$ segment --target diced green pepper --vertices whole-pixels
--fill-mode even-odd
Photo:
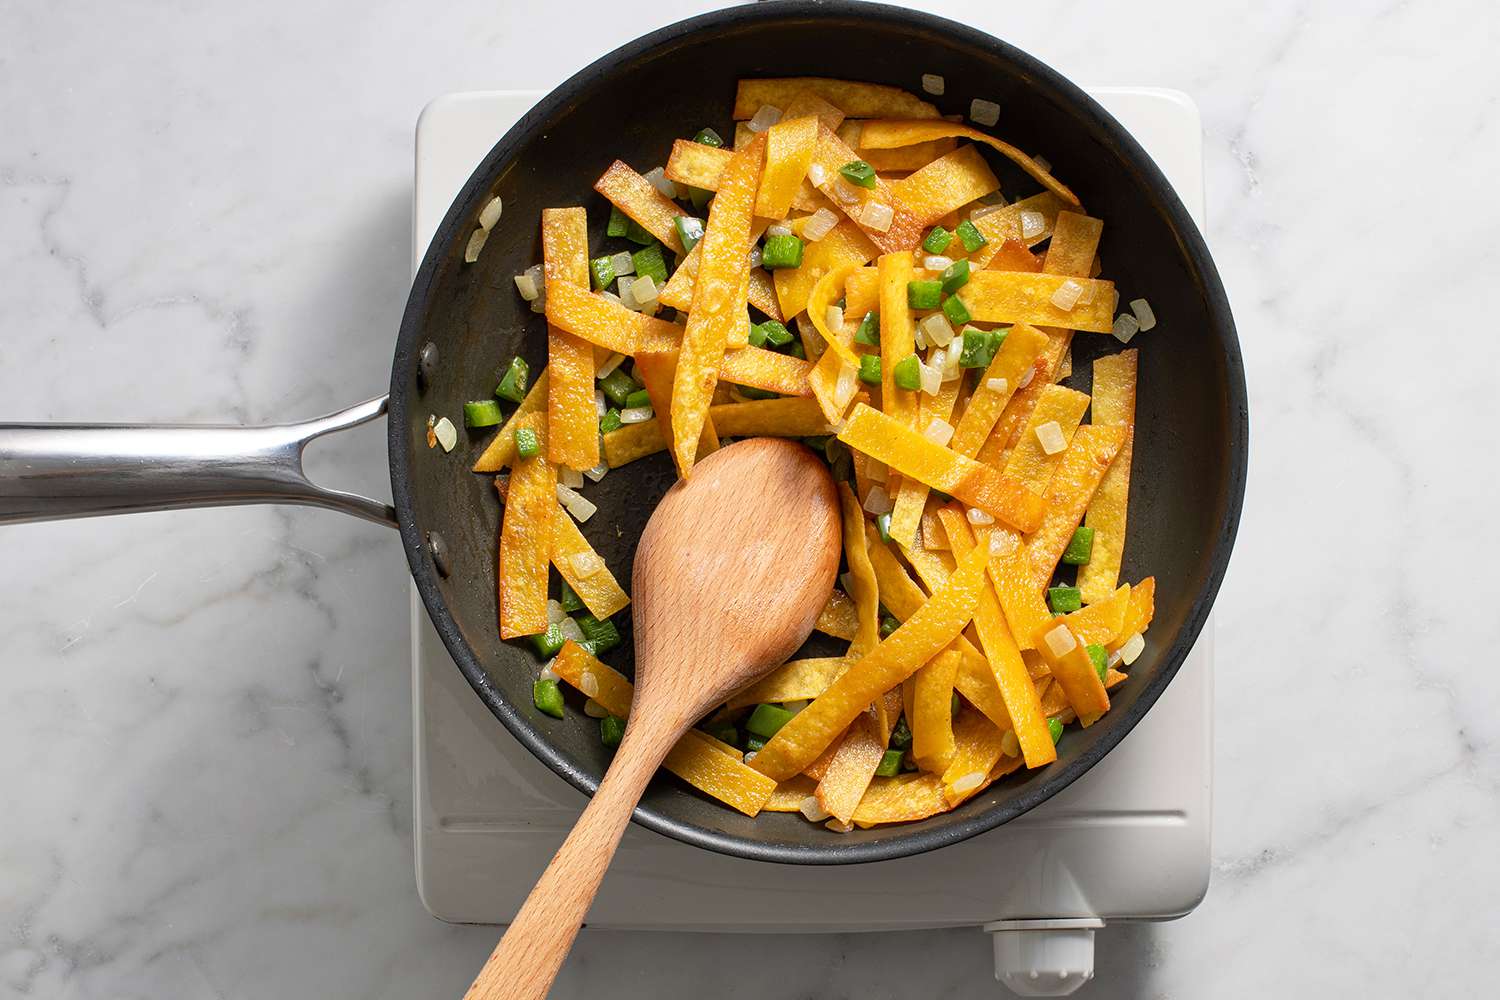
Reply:
[[[920,389],[921,382],[920,369],[920,363],[916,355],[912,354],[896,363],[892,373],[894,383],[896,387],[909,391],[916,391]]]
[[[518,456],[524,459],[529,459],[538,456],[540,452],[540,444],[538,436],[534,429],[527,427],[521,427],[514,432],[515,442]]]
[[[951,695],[950,700],[950,715],[956,717],[959,712],[961,706],[961,702],[958,694],[955,690]]]
[[[875,188],[877,183],[876,172],[870,164],[862,160],[854,160],[840,167],[840,174],[851,183],[869,189]]]
[[[630,393],[626,398],[625,405],[626,408],[633,408],[648,407],[652,405],[651,397],[645,388]]]
[[[973,253],[988,242],[984,235],[975,227],[971,221],[966,219],[956,227],[956,234],[968,253]]]
[[[655,243],[655,236],[631,218],[624,234],[627,239],[643,247]]]
[[[787,268],[795,268],[801,265],[803,253],[803,242],[794,235],[777,235],[766,238],[762,251],[762,266],[768,269]]]
[[[481,428],[499,424],[503,418],[499,405],[493,398],[484,400],[472,401],[464,403],[464,425],[471,428]]]
[[[1055,614],[1067,614],[1081,609],[1081,590],[1075,586],[1058,586],[1047,589],[1046,593],[1048,606]]]
[[[648,276],[652,278],[658,289],[664,286],[668,279],[668,273],[660,244],[654,242],[631,254],[636,276]]]
[[[611,406],[600,419],[600,434],[607,434],[618,429],[622,426],[622,422],[619,409]]]
[[[555,656],[561,649],[566,640],[561,628],[561,622],[549,623],[546,631],[530,636],[539,654],[545,658]]]
[[[879,313],[870,310],[862,319],[854,335],[854,343],[870,346],[878,346],[880,342],[879,335]]]
[[[705,127],[698,132],[693,138],[695,142],[706,145],[721,148],[724,146],[724,140],[714,129]]]
[[[747,732],[769,741],[788,722],[793,718],[793,714],[780,706],[767,703],[758,704],[744,724]]]
[[[875,776],[894,777],[900,773],[904,756],[904,752],[900,750],[885,750],[875,772]]]
[[[622,637],[610,618],[599,619],[588,613],[577,616],[576,621],[585,638],[586,642],[591,645],[592,651],[596,656],[616,647],[622,642]]]
[[[679,216],[674,219],[674,226],[684,248],[684,253],[690,252],[704,234],[704,224],[702,220],[688,216]]]
[[[762,323],[752,325],[752,337],[758,329],[762,343],[769,343],[774,346],[780,347],[791,343],[795,339],[793,334],[783,323],[773,320],[768,320]]]
[[[602,256],[590,260],[589,264],[592,286],[595,291],[600,291],[608,287],[615,279],[614,269],[611,256]]]
[[[687,188],[689,200],[695,211],[704,212],[708,207],[715,192],[689,185]]]
[[[1108,653],[1104,646],[1095,644],[1088,644],[1085,649],[1101,682],[1104,680],[1107,671],[1108,659]]]
[[[897,721],[890,734],[889,746],[894,749],[907,750],[912,746],[913,735],[903,714]]]
[[[600,720],[600,739],[605,746],[611,748],[617,748],[622,741],[625,729],[625,720],[609,714]]]
[[[739,393],[745,398],[751,400],[760,400],[780,398],[779,394],[774,392],[751,386],[737,386]]]
[[[621,368],[617,367],[610,374],[599,380],[599,386],[609,400],[617,406],[625,406],[629,395],[642,387]]]
[[[1063,732],[1063,724],[1056,718],[1048,718],[1048,725],[1049,734],[1054,745],[1058,743]]]
[[[525,398],[529,382],[529,367],[523,358],[518,356],[513,358],[502,377],[494,392],[494,396],[514,402],[519,403]]]
[[[952,264],[943,271],[941,277],[942,289],[944,293],[950,294],[967,284],[970,278],[970,262],[966,259],[960,259]]]
[[[722,721],[714,723],[705,723],[702,728],[709,735],[725,743],[735,746],[739,746],[739,732],[733,724],[727,721]]]
[[[887,614],[880,619],[879,628],[879,632],[881,639],[886,638],[900,627],[900,621],[893,616]]]
[[[922,244],[923,249],[930,254],[940,254],[947,249],[954,235],[941,226],[935,226],[927,235]]]
[[[582,610],[585,606],[582,600],[567,582],[562,580],[560,590],[559,604],[564,611],[571,612]]]
[[[1090,561],[1095,534],[1095,528],[1080,526],[1074,530],[1073,534],[1061,558],[1062,563],[1072,565],[1085,565]]]
[[[806,353],[804,345],[799,341],[795,341],[785,349],[784,353],[806,361]]]
[[[548,679],[535,681],[533,689],[533,704],[539,711],[558,719],[563,718],[564,701],[557,680]]]
[[[626,235],[631,221],[619,208],[611,205],[610,214],[606,229],[606,235],[610,237],[621,237]]]
[[[762,348],[766,345],[767,339],[766,333],[761,324],[752,323],[749,330],[747,337],[748,344],[753,347]]]
[[[887,542],[891,542],[890,527],[892,516],[889,512],[876,516],[876,525],[882,541]]]
[[[971,327],[965,327],[962,333],[963,343],[959,363],[961,367],[983,369],[988,367],[1005,338],[1005,331],[984,331]]]
[[[959,327],[969,322],[973,317],[963,302],[955,295],[948,295],[942,302],[942,312],[952,326]]]
[[[759,752],[766,744],[766,740],[756,736],[751,735],[746,738],[746,750],[750,752]]]
[[[858,375],[859,379],[868,384],[876,385],[880,384],[882,371],[881,366],[881,358],[877,355],[869,354],[861,357]]]
[[[918,310],[927,310],[939,308],[941,297],[941,282],[937,280],[917,280],[908,283],[908,304],[910,308]]]

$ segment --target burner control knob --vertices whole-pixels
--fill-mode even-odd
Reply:
[[[1094,931],[1104,925],[1102,920],[1094,918],[999,921],[984,925],[983,929],[991,933],[993,941],[996,979],[1018,996],[1070,996],[1094,975]]]

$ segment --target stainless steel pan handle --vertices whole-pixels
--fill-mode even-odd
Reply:
[[[146,511],[252,504],[295,504],[338,511],[394,527],[396,514],[390,505],[353,494],[322,488],[309,481],[302,466],[305,446],[321,435],[363,424],[387,413],[388,397],[381,396],[340,411],[303,422],[254,427],[208,425],[56,424],[0,424],[0,524],[55,520]]]

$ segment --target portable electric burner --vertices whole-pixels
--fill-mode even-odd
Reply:
[[[863,866],[784,866],[729,857],[683,844],[639,827],[630,827],[588,917],[595,927],[740,932],[841,932],[972,926],[992,933],[997,979],[1024,996],[1069,994],[1093,975],[1093,933],[1112,921],[1176,919],[1194,908],[1206,892],[1210,866],[1213,626],[1210,618],[1192,652],[1154,707],[1114,751],[1064,791],[1008,824],[954,846],[880,863],[883,876],[872,882]],[[532,757],[489,712],[457,670],[413,591],[414,796],[416,873],[421,900],[436,917],[453,922],[504,923],[511,918],[586,804],[582,795]],[[460,93],[435,99],[421,114],[416,131],[413,262],[418,262],[458,190],[499,137],[542,96],[538,91]],[[1201,229],[1204,224],[1201,122],[1194,103],[1178,91],[1106,87],[1089,92],[1135,136],[1162,169]]]

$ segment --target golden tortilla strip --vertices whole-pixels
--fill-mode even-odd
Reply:
[[[710,418],[716,430],[724,437],[752,437],[757,436],[802,437],[823,436],[832,432],[815,400],[796,397],[788,397],[713,405],[710,410]]]
[[[1090,397],[1086,394],[1057,384],[1044,385],[1044,389],[1002,471],[1035,492],[1045,495],[1049,484],[1090,403]],[[1064,449],[1048,455],[1037,432],[1041,428],[1054,422],[1061,432]]]
[[[894,195],[926,226],[967,204],[999,190],[1001,185],[975,146],[963,146],[931,162],[891,185]]]
[[[675,141],[664,172],[668,180],[710,191],[718,191],[722,171],[732,156],[743,144],[737,142],[734,149],[724,149],[705,145],[691,140],[680,139]],[[792,194],[791,207],[801,211],[814,212],[821,207],[832,207],[830,203],[804,179]],[[776,220],[767,218],[767,224]]]
[[[841,481],[838,485],[842,518],[842,538],[845,560],[849,568],[845,583],[856,610],[857,629],[848,652],[850,659],[862,657],[879,643],[879,598],[876,578],[867,549],[864,526],[865,522],[863,509],[847,483]]]
[[[813,699],[822,694],[833,681],[847,668],[849,661],[844,657],[824,657],[789,661],[771,672],[759,681],[733,695],[726,703],[727,708],[740,708],[763,703],[781,703]]]
[[[1044,260],[1043,269],[1046,273],[1083,276],[1090,274],[1102,234],[1103,220],[1064,210],[1058,214],[1053,232]]]
[[[817,77],[743,79],[739,81],[733,111],[733,118],[737,121],[752,119],[761,107],[769,105],[783,110],[793,105],[806,92],[821,98],[852,118],[892,117],[917,118],[937,118],[937,107],[899,88],[863,82]]]
[[[1107,599],[1118,581],[1126,538],[1137,380],[1137,350],[1132,349],[1096,359],[1092,368],[1093,388],[1092,423],[1125,426],[1126,434],[1118,454],[1096,490],[1085,516],[1084,525],[1094,529],[1093,548],[1088,562],[1079,568],[1077,579],[1083,601],[1088,604]]]
[[[858,150],[861,157],[879,172],[916,171],[958,147],[955,139],[939,139],[892,149],[867,149],[858,145],[857,133],[852,140],[845,138],[846,142]]]
[[[1053,618],[1042,597],[1042,585],[1037,584],[1024,544],[1015,532],[1005,528],[991,526],[975,526],[976,540],[990,552],[990,576],[1013,637],[1023,651],[1033,649],[1033,638],[1038,627]]]
[[[944,551],[948,549],[946,538],[940,526],[937,515],[937,510],[941,507],[941,502],[929,492],[929,496],[923,512],[919,540],[920,544],[926,549],[934,551]]]
[[[829,348],[849,364],[857,366],[860,360],[852,345],[852,333],[845,337],[842,330],[834,331],[829,328],[827,315],[829,307],[845,296],[844,284],[847,277],[857,269],[854,265],[842,265],[825,273],[814,286],[807,303],[808,317]]]
[[[820,410],[830,425],[838,425],[850,405],[857,400],[869,398],[859,388],[858,363],[846,361],[843,352],[853,353],[853,335],[857,324],[846,322],[836,329],[826,327],[829,349],[825,350],[812,367],[809,377],[809,385]]]
[[[816,788],[816,782],[803,775],[796,775],[786,781],[778,784],[775,790],[761,809],[765,812],[799,812],[806,799],[813,794]]]
[[[970,280],[956,294],[968,309],[974,321],[988,323],[1020,323],[1105,333],[1113,330],[1115,293],[1113,283],[1108,281],[1051,274],[981,270],[971,274]],[[1060,309],[1051,298],[1065,282],[1072,282],[1083,287],[1086,296],[1091,290],[1094,298],[1086,304],[1081,299],[1070,309]]]
[[[1000,348],[980,377],[957,424],[949,447],[965,457],[974,458],[995,425],[1009,400],[1018,389],[1020,380],[1030,370],[1048,342],[1046,335],[1025,323],[1012,326]],[[1004,391],[991,387],[991,380],[1004,380]]]
[[[805,117],[810,115],[815,117],[827,127],[836,131],[843,123],[845,115],[842,110],[811,90],[804,90],[797,93],[783,109],[782,121]]]
[[[913,428],[917,414],[917,393],[895,385],[894,376],[896,366],[915,352],[915,324],[908,298],[908,286],[914,275],[914,263],[911,253],[882,254],[877,263],[879,290],[882,412],[902,426]]]
[[[858,627],[857,616],[853,602],[842,590],[834,589],[815,623],[815,630],[851,642]]]
[[[803,311],[815,285],[829,271],[844,265],[860,266],[875,258],[879,251],[877,246],[867,238],[857,225],[846,219],[841,221],[820,240],[808,242],[804,247],[802,262],[797,268],[782,268],[774,270],[772,278],[782,315],[789,318]]]
[[[682,328],[675,324],[633,311],[600,295],[567,283],[548,280],[547,284],[546,316],[549,323],[608,351],[634,356],[646,352],[678,351],[682,342]]]
[[[548,372],[545,368],[538,375],[516,409],[498,431],[472,466],[471,471],[478,473],[498,473],[514,462],[516,452],[514,432],[528,414],[546,411],[550,380]]]
[[[1078,639],[1086,645],[1108,645],[1118,639],[1122,641],[1129,637],[1121,634],[1130,604],[1131,585],[1127,583],[1117,588],[1107,599],[1086,606],[1065,616],[1067,623]]]
[[[983,463],[996,468],[1002,468],[1010,451],[1018,440],[1030,415],[1046,386],[1056,382],[1056,374],[1073,336],[1072,331],[1046,327],[1040,331],[1047,337],[1047,343],[1033,365],[1029,382],[1014,392],[1002,411],[989,437],[981,447],[976,457]]]
[[[1130,599],[1124,623],[1121,627],[1119,638],[1106,645],[1113,652],[1124,644],[1130,637],[1138,633],[1144,633],[1149,626],[1154,615],[1154,602],[1155,582],[1154,577],[1147,577],[1131,588]]]
[[[910,250],[921,240],[922,222],[896,195],[890,184],[877,176],[872,187],[867,188],[849,183],[840,172],[842,167],[858,159],[858,155],[844,143],[830,130],[821,125],[812,163],[823,171],[822,183],[815,183],[815,187],[863,231],[866,237],[883,252],[888,253]],[[884,206],[887,212],[871,211],[875,205]],[[816,180],[811,166],[809,180]]]
[[[1003,747],[1004,732],[981,714],[965,708],[961,710],[954,726],[956,749],[954,759],[942,775],[943,795],[948,805],[953,807],[979,793],[987,784],[990,773],[1004,756]]]
[[[901,544],[907,545],[916,537],[930,491],[928,485],[908,476],[902,479],[894,501],[888,533]],[[935,420],[949,422],[964,381],[962,370],[959,378],[942,384],[936,396],[920,396],[916,426],[924,429]]]
[[[548,324],[548,368],[551,386],[547,399],[548,427],[548,458],[552,463],[576,470],[590,469],[599,464],[598,421],[594,400],[595,384],[594,346],[579,337]],[[572,284],[585,291],[589,288],[587,219],[583,207],[547,208],[542,211],[542,242],[545,273],[549,281]]]
[[[808,362],[794,356],[751,346],[725,351],[720,362],[719,376],[727,382],[754,387],[786,396],[812,397],[813,393],[809,378],[813,366]]]
[[[1038,586],[1044,586],[1051,578],[1061,556],[1079,523],[1100,481],[1122,445],[1125,437],[1125,428],[1117,425],[1089,425],[1079,428],[1049,484],[1044,519],[1027,540],[1027,550]]]
[[[690,310],[702,245],[700,240],[673,273],[659,295],[660,304],[684,311]],[[749,274],[747,297],[749,304],[770,318],[780,322],[785,321],[775,294],[774,284],[769,273],[762,269],[751,267]],[[767,220],[758,220],[751,228],[751,247],[758,241],[767,224]]]
[[[955,639],[972,616],[984,578],[984,554],[977,549],[961,563],[947,585],[932,596],[927,603],[830,686],[826,692],[786,723],[756,756],[751,766],[780,781],[803,770],[877,698],[896,686]]]
[[[622,161],[616,160],[596,182],[594,189],[668,248],[679,255],[685,252],[673,221],[686,213],[677,204],[659,192],[652,184]]]
[[[972,221],[987,242],[968,256],[973,268],[990,267],[1009,241],[1015,241],[1028,248],[1050,238],[1053,233],[1058,215],[1072,205],[1048,191],[1024,199]],[[1041,215],[1042,227],[1026,236],[1021,215],[1029,212]],[[1019,269],[1004,267],[1003,264],[995,269],[1004,270]]]
[[[815,794],[820,806],[841,823],[849,823],[884,754],[885,744],[875,732],[875,724],[868,714],[862,714],[852,723],[819,782]]]
[[[755,204],[754,215],[778,221],[786,216],[805,177],[817,144],[819,120],[815,115],[783,119],[766,131],[766,160]]]
[[[1052,672],[1053,679],[1062,687],[1070,705],[1084,727],[1088,727],[1109,709],[1109,697],[1085,647],[1071,631],[1062,619],[1042,624],[1033,636],[1034,645]]]
[[[860,147],[874,149],[899,147],[940,138],[967,138],[987,145],[1015,163],[1046,188],[1073,205],[1080,204],[1079,200],[1068,187],[1054,177],[1035,160],[1012,145],[969,126],[940,119],[920,119],[916,120],[880,120],[863,122]]]
[[[1027,532],[1036,530],[1042,523],[1046,512],[1043,498],[992,469],[934,442],[897,420],[860,403],[854,409],[837,437],[847,445],[885,463],[903,475],[917,478],[929,486],[981,509],[1016,529]]]
[[[561,575],[596,618],[605,619],[629,605],[629,598],[610,571],[605,562],[591,546],[571,517],[554,501],[551,559]]]
[[[951,700],[957,673],[963,655],[951,648],[940,653],[918,670],[914,676],[913,705],[909,723],[913,738],[912,751],[914,760],[923,770],[941,773],[951,764],[956,750],[952,725]]]
[[[986,266],[989,270],[1040,273],[1043,267],[1043,259],[1032,253],[1023,242],[1015,239],[1005,239]]]
[[[629,463],[667,450],[667,441],[662,422],[654,418],[643,422],[626,425],[603,435],[603,457],[606,465],[611,469],[617,469]]]
[[[866,828],[882,824],[915,821],[948,811],[949,807],[943,797],[941,776],[927,773],[909,773],[890,778],[878,777],[873,780],[851,818],[857,827]]]
[[[548,462],[544,452],[534,457],[516,459],[511,477],[503,515],[498,557],[498,592],[500,635],[505,639],[545,632],[549,624],[546,609],[550,559],[553,541],[553,512],[557,506],[555,467]],[[517,429],[528,429],[537,435],[545,450],[546,426],[545,413],[534,412],[523,418]]]
[[[635,369],[651,400],[653,411],[660,416],[670,414],[672,394],[678,360],[676,353],[642,353],[635,358]],[[698,444],[698,456],[706,456],[720,447],[717,430],[713,420],[711,407],[709,417],[704,421]]]

